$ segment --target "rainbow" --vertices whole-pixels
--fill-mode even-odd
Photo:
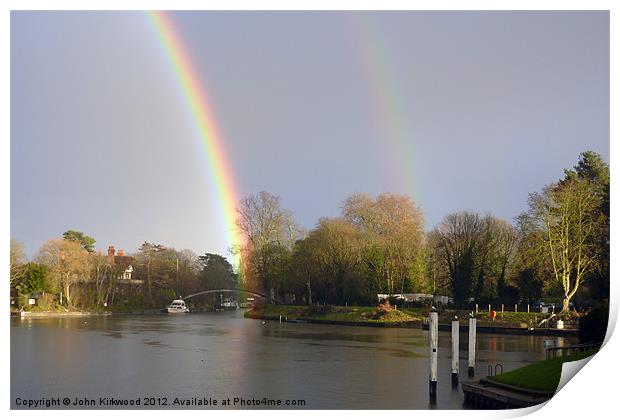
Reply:
[[[392,177],[400,183],[400,187],[416,201],[422,199],[419,185],[416,181],[417,155],[414,148],[412,118],[404,112],[404,99],[396,83],[397,79],[393,69],[388,65],[390,61],[387,56],[387,43],[370,12],[352,12],[347,23],[352,49],[356,51],[360,64],[359,68],[369,96],[370,111],[378,129],[378,135],[385,145],[384,150],[388,153],[387,160],[392,163]]]
[[[236,206],[238,199],[237,188],[225,149],[225,142],[220,134],[203,86],[180,36],[168,14],[162,11],[148,11],[147,15],[154,29],[160,44],[170,64],[190,115],[207,158],[210,176],[217,195],[218,210],[223,221],[226,245],[230,247],[241,243],[239,234],[235,224]]]

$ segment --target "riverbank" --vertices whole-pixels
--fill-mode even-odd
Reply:
[[[595,349],[567,356],[555,358],[539,362],[498,375],[487,377],[475,382],[464,383],[462,387],[466,404],[476,408],[521,408],[540,404],[546,402],[555,394],[560,381],[563,363],[577,361],[594,355],[599,349]]]
[[[34,318],[43,318],[66,317],[75,317],[98,316],[107,316],[113,314],[110,312],[98,312],[76,311],[70,311],[65,311],[11,311],[10,315],[11,317]]]
[[[518,369],[488,378],[491,382],[499,383],[522,389],[533,391],[538,391],[555,393],[559,384],[563,363],[580,360],[594,355],[599,349],[599,348],[575,354],[551,359],[532,364]]]
[[[35,308],[25,309],[21,311],[15,308],[11,308],[10,315],[12,317],[44,318],[65,317],[94,316],[123,315],[139,315],[165,313],[165,307],[160,308],[138,309],[132,310],[128,308],[124,310],[117,311],[108,309],[104,311],[72,309],[68,309],[63,307],[58,307],[53,310],[43,309],[39,309]],[[210,305],[201,305],[190,308],[192,313],[214,312],[216,310]]]
[[[10,315],[11,317],[34,318],[46,318],[69,317],[86,317],[99,316],[122,315],[135,315],[154,314],[163,312],[163,309],[149,309],[134,311],[123,312],[103,311],[93,311],[61,309],[57,310],[34,310],[27,311],[11,310]]]
[[[385,327],[429,328],[425,322],[429,312],[429,308],[404,308],[398,309],[381,305],[377,307],[337,306],[307,306],[268,304],[248,310],[244,315],[246,318],[292,322],[356,326]],[[574,336],[578,335],[578,330],[569,328],[565,329],[539,328],[534,327],[542,319],[542,314],[534,313],[506,312],[493,320],[488,313],[480,312],[474,315],[477,319],[477,331],[482,333],[526,335],[549,335]],[[458,317],[461,330],[467,331],[470,311],[464,310],[444,310],[439,313],[439,329],[447,331],[451,330],[451,322],[455,316]]]
[[[413,311],[406,312],[385,306],[374,307],[332,306],[303,306],[267,304],[261,307],[253,308],[245,312],[244,317],[253,319],[276,320],[286,322],[299,322],[356,326],[391,327],[422,327],[424,316],[421,308],[419,312]]]

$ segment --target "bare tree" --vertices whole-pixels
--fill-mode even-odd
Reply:
[[[517,232],[513,226],[505,220],[493,218],[494,222],[493,230],[495,231],[495,245],[494,260],[496,261],[498,270],[496,274],[497,280],[497,287],[499,296],[504,297],[506,293],[506,285],[509,271],[516,249],[518,241],[517,236]]]
[[[544,238],[544,231],[531,216],[529,213],[523,213],[516,217],[517,235],[517,243],[515,249],[513,263],[513,269],[511,275],[511,281],[518,288],[520,296],[524,298],[528,301],[538,298],[542,295],[545,279],[553,276],[546,245]],[[552,285],[556,286],[555,281]]]
[[[162,278],[166,273],[165,265],[170,262],[162,258],[167,250],[166,246],[145,241],[140,247],[136,255],[136,259],[141,269],[146,271],[146,291],[149,304],[152,306],[154,305],[153,295],[152,290],[154,281],[161,282]]]
[[[563,305],[562,312],[569,311],[569,303],[571,299],[579,289],[588,273],[595,269],[598,259],[597,253],[599,249],[597,241],[600,233],[600,216],[601,198],[590,181],[586,179],[572,178],[547,187],[540,193],[530,194],[530,214],[544,232],[543,240],[553,268],[553,273],[556,281],[563,289]]]
[[[110,268],[111,265],[107,256],[99,254],[92,253],[89,257],[91,261],[90,265],[91,269],[91,278],[95,285],[95,303],[98,308],[102,306],[107,300],[107,292],[105,286],[106,280],[109,280],[109,276],[112,271]]]
[[[244,271],[244,279],[255,280],[259,287],[270,293],[272,300],[275,300],[276,294],[282,285],[284,272],[281,266],[290,256],[294,243],[303,235],[302,231],[296,224],[290,211],[282,208],[280,198],[263,191],[256,195],[252,195],[242,199],[237,207],[237,216],[236,224],[245,241],[241,246],[240,254]]]
[[[514,228],[511,224],[504,220],[488,214],[482,219],[482,223],[479,241],[475,253],[476,270],[478,274],[474,289],[474,296],[476,300],[480,300],[483,296],[489,299],[493,299],[497,297],[505,298],[507,272],[513,255],[516,242],[516,232]]]
[[[475,266],[475,255],[480,242],[483,225],[481,218],[477,213],[465,212],[448,214],[434,230],[432,234],[438,253],[445,263],[450,280],[454,299],[457,305],[463,305],[469,296],[471,290]]]
[[[15,240],[16,239],[11,239],[10,244],[10,283],[11,287],[14,287],[19,279],[23,272],[22,268],[25,260],[25,256],[22,244]]]
[[[90,268],[90,259],[87,251],[83,249],[79,243],[63,239],[52,239],[43,244],[39,250],[36,259],[39,263],[46,265],[49,268],[54,279],[62,288],[68,306],[72,306],[71,286],[76,282],[88,276]]]

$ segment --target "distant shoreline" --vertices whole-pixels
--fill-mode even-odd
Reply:
[[[11,311],[10,315],[11,317],[34,318],[44,318],[67,317],[75,317],[106,316],[113,314],[110,312],[95,312],[73,311]]]
[[[254,319],[287,323],[297,323],[388,328],[415,328],[428,330],[428,326],[425,322],[427,310],[421,309],[404,309],[400,316],[396,319],[368,319],[368,312],[373,308],[365,307],[331,307],[323,313],[315,313],[312,308],[288,305],[266,305],[262,308],[255,308],[245,312],[244,317]],[[527,324],[508,322],[499,320],[492,322],[479,318],[477,333],[513,335],[560,336],[578,336],[578,329],[534,328],[528,328]],[[451,331],[451,325],[448,320],[452,318],[454,311],[446,311],[440,318],[439,331]],[[461,321],[460,328],[461,332],[468,332],[467,317],[461,315]]]

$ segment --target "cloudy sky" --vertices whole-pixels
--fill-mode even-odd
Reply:
[[[526,208],[528,194],[561,177],[563,168],[574,166],[580,152],[593,149],[609,161],[609,15],[605,12],[176,12],[169,14],[195,66],[221,132],[241,196],[265,190],[280,196],[302,226],[310,229],[321,216],[338,216],[342,201],[353,192],[407,194],[423,209],[429,230],[448,213],[465,209],[492,213],[511,221]],[[146,14],[138,12],[13,12],[11,18],[11,236],[24,244],[31,257],[43,242],[73,228],[94,236],[101,250],[112,244],[131,253],[145,240],[179,248],[224,253],[228,245],[221,234],[222,221],[204,150],[200,145],[177,84]]]

